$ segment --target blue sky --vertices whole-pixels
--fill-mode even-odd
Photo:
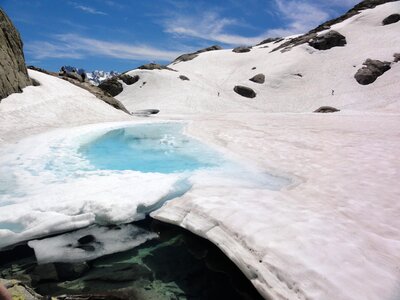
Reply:
[[[167,63],[181,54],[215,44],[228,48],[240,45],[252,45],[268,37],[285,36],[304,32],[331,18],[339,16],[359,2],[359,0],[220,0],[154,0],[150,1],[132,0],[0,0],[0,5],[13,21],[20,32],[24,42],[24,49],[27,63],[50,70],[56,71],[63,65],[71,65],[91,71],[95,69],[125,71],[149,62]]]

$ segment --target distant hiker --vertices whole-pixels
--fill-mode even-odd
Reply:
[[[332,97],[334,94],[334,90],[332,88],[331,93]]]

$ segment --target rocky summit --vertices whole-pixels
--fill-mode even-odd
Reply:
[[[23,51],[23,45],[19,33],[3,10],[0,7],[0,69],[5,71],[0,72],[0,100],[16,92],[21,92],[24,87],[31,85],[31,81],[28,75],[25,63]]]

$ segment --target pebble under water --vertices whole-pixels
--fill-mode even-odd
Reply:
[[[0,253],[0,277],[18,279],[32,286],[40,295],[49,296],[71,295],[70,299],[206,299],[263,299],[250,282],[232,262],[211,242],[195,235],[190,232],[178,227],[148,218],[135,223],[138,227],[159,233],[159,237],[130,250],[105,256],[91,261],[78,263],[51,263],[37,266],[33,251],[27,246],[19,246],[13,250]]]

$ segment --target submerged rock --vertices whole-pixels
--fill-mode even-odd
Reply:
[[[261,73],[258,74],[249,79],[251,81],[256,83],[263,84],[265,81],[265,75]]]
[[[102,82],[98,87],[102,90],[106,92],[113,97],[117,96],[119,94],[123,91],[123,88],[122,83],[121,83],[116,79],[118,78],[112,78]]]
[[[340,110],[336,108],[329,106],[323,106],[314,111],[314,113],[330,113],[339,112]]]
[[[383,25],[387,25],[391,24],[396,23],[399,21],[400,21],[400,14],[393,14],[385,18],[382,22]]]
[[[234,89],[235,92],[240,95],[244,97],[251,98],[257,97],[256,96],[256,94],[253,89],[252,89],[248,87],[242,86],[235,86]]]
[[[354,76],[358,83],[362,85],[367,85],[373,83],[377,78],[390,69],[391,69],[390,64],[389,62],[383,62],[378,60],[374,60],[368,59],[363,63],[364,67],[360,68]]]
[[[0,83],[0,100],[8,96],[13,93],[21,92],[24,87],[31,85],[31,81],[28,75],[23,52],[23,45],[19,33],[3,10],[0,7]]]
[[[320,50],[326,50],[331,49],[331,48],[340,46],[341,47],[346,45],[347,44],[345,36],[341,35],[339,32],[332,30],[327,33],[323,35],[319,36],[318,36],[310,41],[309,40],[309,45],[314,48]]]

